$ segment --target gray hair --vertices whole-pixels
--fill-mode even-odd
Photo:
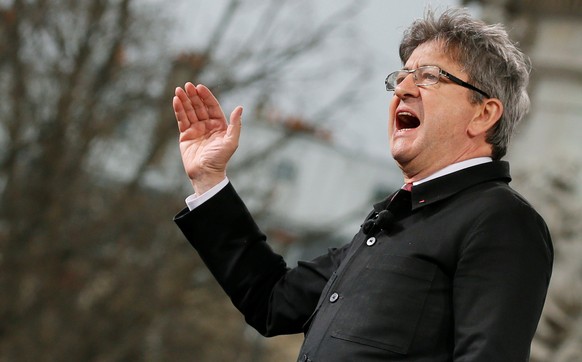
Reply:
[[[460,64],[469,76],[469,82],[503,103],[504,110],[500,120],[487,132],[487,142],[492,145],[492,158],[497,161],[506,154],[508,145],[516,126],[529,110],[530,103],[526,88],[528,84],[531,65],[529,58],[518,49],[515,43],[511,40],[501,24],[488,25],[471,17],[465,9],[448,9],[437,18],[432,10],[427,10],[423,19],[417,19],[405,32],[400,47],[400,57],[404,65],[418,45],[431,41],[437,41],[441,43],[444,51],[456,62]],[[479,103],[483,101],[483,95],[473,91],[471,103]]]

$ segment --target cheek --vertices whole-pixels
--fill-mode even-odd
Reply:
[[[435,114],[431,119],[432,121],[427,129],[427,137],[431,138],[437,143],[450,144],[458,141],[463,138],[465,131],[465,122],[454,115],[450,113],[444,112],[445,113]]]

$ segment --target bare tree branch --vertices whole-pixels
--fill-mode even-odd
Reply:
[[[176,127],[170,105],[174,87],[199,77],[226,80],[217,92],[226,95],[240,89],[257,89],[281,76],[284,66],[317,49],[340,24],[330,23],[324,28],[309,29],[291,45],[279,44],[260,31],[268,28],[276,31],[280,23],[270,16],[285,17],[274,0],[260,17],[263,24],[247,31],[254,35],[242,38],[264,37],[267,51],[257,54],[254,47],[245,59],[223,58],[221,50],[233,45],[230,28],[243,9],[241,0],[230,0],[217,23],[210,24],[206,46],[200,51],[187,50],[174,57],[162,52],[153,63],[140,58],[155,42],[145,30],[156,25],[129,0],[16,0],[0,4],[0,96],[8,100],[0,105],[0,138],[4,151],[0,157],[0,289],[9,297],[0,299],[0,360],[95,360],[106,361],[133,360],[189,360],[194,355],[204,360],[248,360],[253,353],[252,344],[241,337],[242,321],[184,241],[170,220],[172,215],[183,206],[182,191],[152,186],[146,178],[153,170],[163,175],[168,150],[176,148]],[[317,134],[318,128],[280,123],[281,136],[267,146],[275,154],[281,144],[291,142],[300,134]],[[256,166],[265,153],[249,155],[243,162],[248,169]],[[232,345],[230,349],[214,349],[211,342]],[[254,70],[246,74],[238,74],[239,64]],[[269,106],[276,107],[271,94],[263,93]],[[227,327],[218,329],[211,322],[218,320]],[[288,115],[292,121],[303,115]]]

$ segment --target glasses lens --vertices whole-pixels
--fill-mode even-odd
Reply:
[[[427,85],[432,85],[438,83],[440,75],[440,68],[433,66],[426,66],[424,67],[419,67],[416,71],[416,85],[422,86]]]
[[[391,91],[395,90],[395,77],[397,72],[393,72],[388,75],[385,80],[386,89],[387,91]]]
[[[396,71],[388,75],[385,81],[387,91],[394,91],[397,85],[401,83],[405,78],[408,74],[408,72],[400,70],[401,71]]]

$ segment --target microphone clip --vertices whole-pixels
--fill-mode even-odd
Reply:
[[[387,210],[383,210],[378,213],[375,213],[372,217],[365,221],[363,225],[362,224],[362,229],[365,235],[370,235],[379,231],[380,230],[388,231],[392,225],[395,220],[395,216],[391,211]]]

